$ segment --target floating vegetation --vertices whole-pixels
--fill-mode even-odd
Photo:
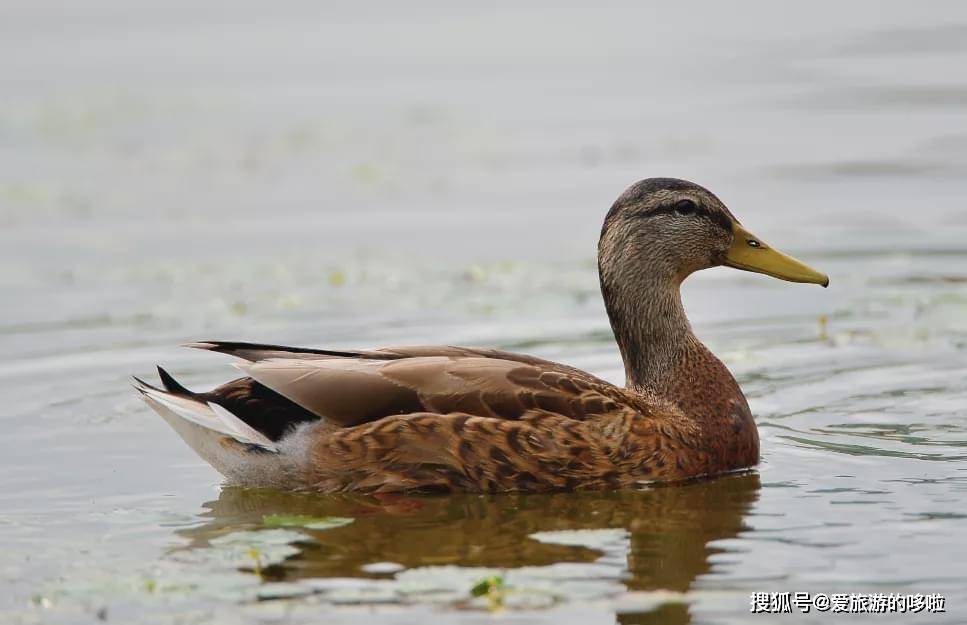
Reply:
[[[252,570],[261,577],[263,570],[267,567],[281,562],[288,558],[301,552],[296,543],[311,541],[310,537],[304,533],[285,529],[269,529],[253,531],[236,531],[210,540],[211,549],[193,550],[188,557],[193,560],[206,560],[210,565],[219,562],[238,569]]]
[[[488,607],[491,611],[495,611],[503,607],[507,589],[504,578],[498,575],[494,575],[485,578],[476,583],[471,589],[470,593],[472,597],[484,599],[487,603]]]
[[[580,546],[605,552],[616,549],[623,550],[627,545],[630,538],[629,532],[622,528],[608,528],[604,529],[588,529],[542,532],[531,533],[530,538],[544,543],[571,546]]]
[[[308,515],[296,515],[270,514],[263,516],[263,524],[267,527],[300,527],[315,530],[327,530],[345,526],[352,523],[355,519],[343,517],[316,517]]]
[[[344,272],[339,270],[332,270],[328,275],[328,281],[330,285],[334,287],[338,287],[343,286],[346,282],[346,276]]]

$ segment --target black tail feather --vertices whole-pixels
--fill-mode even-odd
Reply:
[[[162,390],[154,386],[135,376],[131,376],[136,383],[135,388],[141,392],[147,389],[158,391]]]
[[[262,351],[273,357],[286,356],[293,357],[301,354],[351,358],[362,357],[380,357],[389,359],[393,356],[377,353],[353,351],[320,349],[231,341],[202,341],[183,344],[184,347],[194,348],[223,353],[249,360],[256,360],[263,356]]]
[[[167,391],[176,395],[189,396],[189,397],[194,396],[194,393],[180,384],[168,373],[159,365],[157,369],[163,385]]]

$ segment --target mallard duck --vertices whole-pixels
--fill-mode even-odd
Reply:
[[[681,281],[698,270],[724,265],[792,281],[828,286],[828,277],[777,251],[745,229],[718,198],[703,187],[678,179],[652,178],[634,184],[618,197],[604,220],[598,247],[599,281],[608,316],[624,364],[625,387],[619,387],[582,370],[535,357],[484,348],[443,346],[397,347],[361,351],[315,349],[223,341],[202,341],[187,346],[235,356],[243,376],[207,392],[191,392],[159,367],[162,388],[135,378],[135,388],[195,451],[233,484],[324,492],[476,492],[608,489],[710,476],[755,466],[759,458],[758,432],[747,402],[733,375],[694,335],[680,300]]]

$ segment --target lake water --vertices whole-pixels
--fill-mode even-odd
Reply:
[[[899,2],[618,4],[598,7],[405,5],[227,4],[7,1],[0,8],[0,424],[0,621],[7,623],[427,623],[673,623],[826,622],[830,615],[749,615],[751,592],[944,594],[946,614],[843,616],[853,622],[967,622],[967,4]],[[302,496],[227,488],[128,387],[128,375],[151,376],[161,362],[188,385],[202,389],[232,376],[227,358],[175,347],[185,341],[216,338],[341,347],[434,343],[496,346],[565,361],[619,383],[623,377],[598,292],[593,258],[600,222],[616,195],[636,179],[657,175],[689,178],[717,192],[749,229],[831,275],[828,291],[719,268],[693,277],[685,286],[685,304],[697,332],[736,374],[758,419],[763,461],[755,472],[681,486],[598,494],[425,497]]]

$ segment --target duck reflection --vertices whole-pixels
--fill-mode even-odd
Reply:
[[[274,579],[289,581],[309,577],[380,577],[360,570],[363,565],[375,562],[396,562],[408,568],[432,565],[450,565],[510,568],[568,562],[592,562],[603,555],[595,549],[542,543],[528,537],[535,532],[584,529],[625,528],[630,534],[627,589],[687,591],[697,578],[713,570],[708,558],[719,551],[711,542],[736,536],[745,528],[744,517],[758,497],[760,482],[756,472],[679,485],[632,491],[543,494],[408,496],[314,495],[225,487],[217,500],[205,504],[205,525],[178,531],[191,541],[189,547],[206,547],[212,538],[233,531],[263,527],[263,517],[271,514],[352,517],[353,524],[322,531],[305,530],[315,541],[300,545],[302,552],[267,572]],[[687,606],[666,606],[655,613],[619,616],[621,623],[688,622]]]

